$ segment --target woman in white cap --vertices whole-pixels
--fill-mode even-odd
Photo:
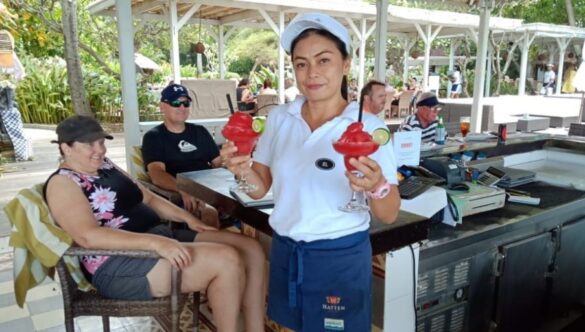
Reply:
[[[349,200],[351,189],[367,193],[372,214],[381,222],[390,223],[396,219],[400,204],[395,175],[396,167],[390,144],[380,147],[375,154],[350,161],[365,177],[359,178],[345,171],[343,156],[333,150],[332,142],[340,137],[347,127],[358,119],[358,103],[348,101],[346,75],[350,68],[350,39],[347,29],[331,17],[316,13],[308,13],[295,18],[282,33],[281,46],[290,54],[299,88],[303,96],[288,104],[280,106],[272,111],[251,162],[251,156],[234,156],[237,149],[230,141],[223,146],[220,155],[230,171],[237,175],[246,172],[247,180],[259,188],[249,196],[260,198],[272,187],[275,203],[269,222],[274,231],[271,252],[268,316],[278,323],[296,331],[321,331],[326,330],[369,331],[371,327],[371,247],[368,233],[370,214],[366,212],[352,213],[342,212],[337,208]],[[362,122],[367,133],[386,126],[379,118],[364,112]]]

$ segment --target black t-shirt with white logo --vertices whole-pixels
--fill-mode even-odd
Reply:
[[[211,169],[211,161],[219,156],[219,150],[208,130],[202,126],[189,123],[185,123],[186,127],[182,133],[172,133],[162,124],[153,128],[146,133],[143,138],[142,150],[145,168],[152,162],[163,162],[168,173],[174,176],[178,173],[207,169]]]

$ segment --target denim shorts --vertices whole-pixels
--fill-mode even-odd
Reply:
[[[137,258],[122,256],[112,256],[98,268],[92,278],[92,283],[97,290],[99,294],[107,298],[129,300],[148,300],[153,298],[150,289],[149,283],[146,276],[158,261],[160,259],[152,258]],[[159,235],[172,238],[176,238],[175,234],[167,225],[161,224],[150,229],[146,233]]]

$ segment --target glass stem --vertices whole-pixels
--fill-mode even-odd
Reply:
[[[358,195],[357,191],[353,191],[352,189],[352,193],[351,200],[350,200],[352,203],[357,202],[357,193]]]

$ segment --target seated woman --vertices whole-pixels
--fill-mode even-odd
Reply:
[[[106,297],[137,300],[170,295],[171,264],[182,271],[181,291],[187,293],[206,290],[218,331],[236,331],[239,311],[243,310],[247,331],[263,331],[265,275],[265,257],[259,244],[253,239],[237,234],[221,231],[205,225],[190,213],[152,193],[134,181],[106,157],[105,139],[112,139],[94,118],[84,116],[73,116],[60,123],[56,129],[61,160],[59,167],[46,181],[44,189],[45,199],[55,220],[73,239],[80,247],[96,249],[131,250],[153,250],[163,258],[157,259],[116,256],[81,256],[82,267],[86,275],[100,294]],[[161,218],[185,222],[197,234],[193,243],[181,243],[174,239],[173,231],[166,225],[159,222]]]
[[[249,88],[249,79],[245,78],[240,81],[236,90],[236,94],[237,100],[238,110],[251,113],[255,110],[256,103],[254,97]]]
[[[273,94],[273,95],[277,94],[276,90],[272,88],[272,80],[268,78],[264,80],[262,88],[259,92],[260,95],[269,94]]]

